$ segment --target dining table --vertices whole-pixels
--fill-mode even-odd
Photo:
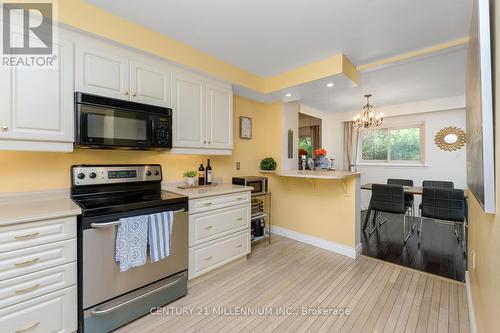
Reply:
[[[420,195],[420,197],[423,193],[423,187],[417,186],[403,186],[404,192],[406,194]],[[364,231],[367,225],[368,225],[371,214],[371,199],[367,209],[367,210],[363,225],[363,229]],[[373,183],[366,183],[368,184],[364,184],[359,187],[363,190],[367,190],[371,191]],[[468,195],[468,190],[464,188],[464,198],[467,199]]]

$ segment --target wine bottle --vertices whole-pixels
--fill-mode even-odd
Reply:
[[[205,184],[207,185],[211,185],[212,183],[212,168],[210,164],[210,159],[207,159],[207,165],[205,169]]]
[[[203,159],[199,167],[198,174],[198,181],[199,185],[205,185],[205,169],[203,165]]]

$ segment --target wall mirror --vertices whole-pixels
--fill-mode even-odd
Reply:
[[[434,139],[436,146],[443,150],[448,151],[453,151],[461,149],[465,145],[466,141],[466,136],[465,132],[461,129],[456,127],[447,127],[442,129],[436,134]]]

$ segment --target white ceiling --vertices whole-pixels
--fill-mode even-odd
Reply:
[[[262,76],[271,76],[343,52],[357,65],[441,43],[468,35],[472,0],[140,0],[87,0],[87,1],[125,18],[195,47],[239,67]]]
[[[395,64],[375,70],[361,73],[360,78],[360,85],[356,87],[342,86],[337,85],[332,88],[327,88],[323,79],[314,89],[302,87],[298,87],[292,94],[292,98],[315,109],[325,112],[341,112],[357,110],[365,103],[364,94],[369,93],[374,94],[370,101],[377,107],[407,103],[417,101],[463,95],[465,94],[465,72],[467,51],[467,47],[459,47],[438,54],[434,54]]]
[[[340,53],[345,53],[357,66],[366,63],[460,38],[468,36],[472,4],[472,0],[197,0],[87,0],[87,1],[125,18],[195,47],[230,63],[265,77]],[[340,112],[358,110],[363,103],[365,93],[373,93],[372,103],[377,107],[430,99],[463,95],[465,91],[465,77],[466,47],[457,47],[446,51],[360,73],[361,83],[357,88],[343,76],[326,78],[298,86],[264,95],[239,86],[234,87],[236,94],[264,102],[283,101],[299,101],[323,112]],[[326,88],[326,82],[335,82],[334,88]],[[283,97],[287,93],[292,93],[292,97]]]

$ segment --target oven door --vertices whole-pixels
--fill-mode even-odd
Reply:
[[[140,149],[150,147],[152,143],[152,125],[148,113],[144,112],[129,111],[110,107],[104,107],[93,105],[81,104],[77,104],[77,138],[76,140],[77,146],[100,147],[113,147],[136,148]]]
[[[188,266],[188,215],[185,208],[173,207],[162,210],[174,210],[174,219],[172,233],[171,255],[155,263],[151,263],[149,254],[146,262],[143,266],[132,268],[125,272],[121,272],[115,260],[115,244],[118,221],[92,222],[82,229],[82,249],[81,253],[83,310],[87,309],[98,304],[185,270]]]

